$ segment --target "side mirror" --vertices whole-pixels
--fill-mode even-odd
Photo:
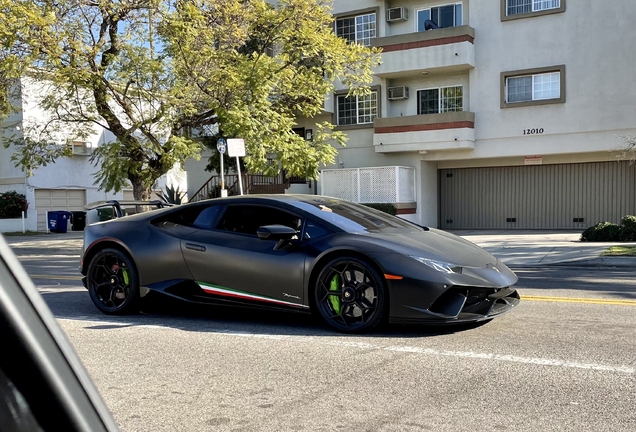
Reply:
[[[263,240],[290,240],[297,235],[296,229],[282,225],[269,225],[265,226],[258,227],[257,233],[258,237]]]

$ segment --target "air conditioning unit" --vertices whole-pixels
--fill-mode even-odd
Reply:
[[[408,99],[409,97],[409,88],[405,86],[398,86],[394,87],[389,87],[388,90],[388,99],[391,100],[395,100]]]
[[[386,14],[387,22],[391,22],[404,21],[408,20],[408,10],[404,7],[396,7],[387,9]]]
[[[93,149],[90,142],[77,141],[73,141],[70,144],[74,155],[91,155],[93,151]]]

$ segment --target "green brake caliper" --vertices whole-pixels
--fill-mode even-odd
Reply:
[[[129,283],[129,279],[128,270],[126,269],[122,269],[122,273],[124,280],[125,284],[128,285]]]
[[[329,300],[336,314],[340,314],[341,303],[340,298],[336,295],[330,295]],[[339,288],[339,281],[338,274],[335,274],[330,283],[330,291],[337,291]]]

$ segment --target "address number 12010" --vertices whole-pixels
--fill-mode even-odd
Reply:
[[[532,129],[524,129],[523,131],[523,135],[541,134],[544,133],[544,129],[543,128],[539,128],[539,129],[534,128]]]

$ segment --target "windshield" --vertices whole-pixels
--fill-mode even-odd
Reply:
[[[375,209],[359,204],[341,200],[328,198],[319,198],[317,199],[308,199],[297,202],[298,207],[350,233],[406,232],[423,231],[423,228],[404,220]]]

